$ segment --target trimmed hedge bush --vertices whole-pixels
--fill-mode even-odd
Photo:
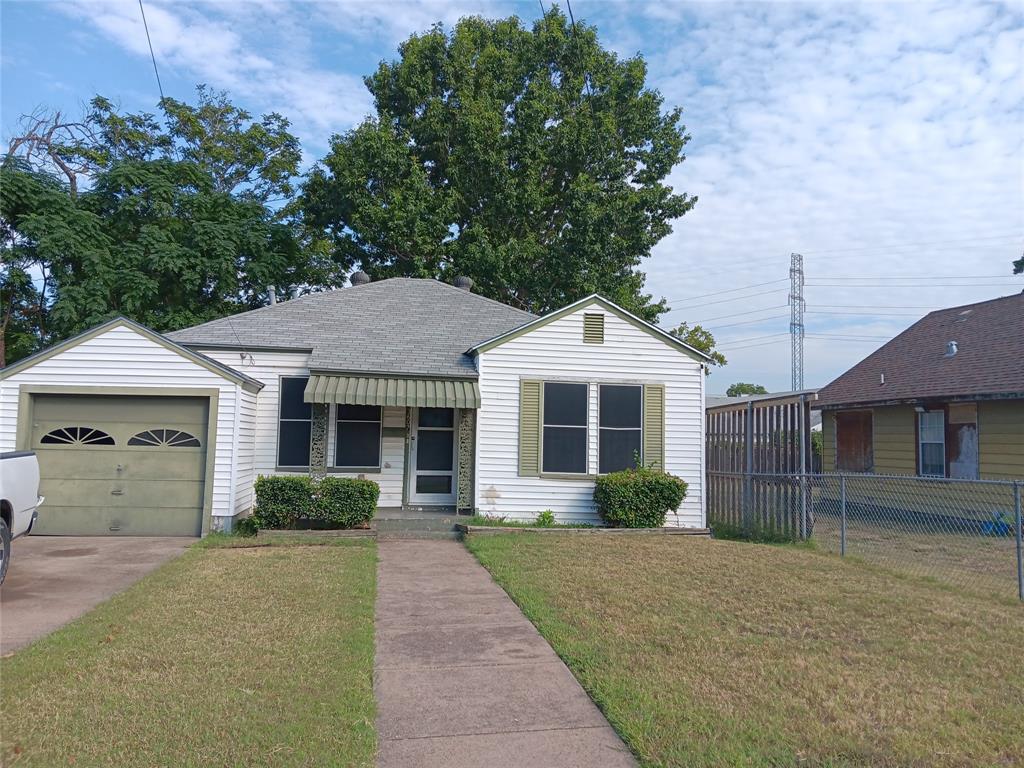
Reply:
[[[275,529],[294,528],[299,518],[308,518],[312,507],[313,487],[311,478],[307,476],[259,476],[255,482],[256,505],[252,515],[257,528]]]
[[[350,528],[365,524],[374,516],[380,492],[379,486],[374,482],[366,479],[327,477],[315,485],[313,505],[310,514],[311,519],[342,528]]]
[[[607,474],[597,479],[594,494],[594,500],[600,515],[607,524],[615,527],[636,528],[663,527],[668,513],[677,509],[686,496],[687,485],[681,478],[646,467],[640,467]]]
[[[249,526],[264,529],[287,529],[311,526],[327,528],[351,528],[367,523],[375,513],[380,490],[376,482],[364,479],[327,477],[315,483],[309,476],[260,476],[255,483],[256,503]]]

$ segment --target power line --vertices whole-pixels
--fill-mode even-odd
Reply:
[[[861,280],[879,279],[904,280],[926,280],[965,279],[999,279],[1008,277],[1006,274],[996,275],[884,275],[880,274],[871,276],[835,275],[829,275],[827,279],[840,280]]]
[[[788,315],[782,314],[759,319],[743,321],[715,326],[710,328],[710,330],[718,330],[730,327],[760,323],[783,318],[788,317]]]
[[[874,317],[921,317],[916,313],[891,313],[869,312],[843,311],[813,310],[808,310],[809,313],[814,314],[841,315],[871,316]]]
[[[862,283],[858,284],[840,283],[820,283],[816,282],[806,284],[810,287],[831,287],[854,288],[887,288],[891,289],[956,287],[957,288],[992,287],[1001,287],[1005,288],[1015,287],[1013,283],[976,283],[922,284]],[[1016,285],[1023,285],[1019,281]]]
[[[737,351],[754,348],[773,345],[783,343],[787,343],[787,339],[774,339],[776,340],[756,343],[733,347],[724,347],[719,350],[724,353],[726,352],[731,353]],[[789,336],[788,333],[783,335]]]
[[[161,103],[163,102],[165,97],[163,92],[154,52],[147,23],[142,0],[139,0],[139,5],[149,48],[160,95]]]
[[[787,291],[786,287],[768,291],[764,291],[756,293],[708,302],[669,310],[673,312],[678,311],[687,311],[701,307],[737,301],[769,295]]]
[[[759,287],[773,284],[781,282],[787,282],[789,278],[781,278],[779,279],[735,288],[677,299],[668,300],[672,302],[687,302],[692,300],[747,290],[751,288]]]
[[[756,313],[757,312],[768,311],[776,309],[788,307],[789,304],[756,309],[744,312],[736,313],[693,321],[696,323],[703,323],[710,322],[721,319],[726,319],[739,316],[743,316]]]
[[[736,339],[722,340],[721,344],[726,345],[738,343],[745,343],[745,342],[788,335],[788,331],[779,333]]]

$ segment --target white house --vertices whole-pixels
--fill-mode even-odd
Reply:
[[[642,462],[682,477],[690,490],[668,526],[704,527],[704,373],[707,356],[595,294],[541,318],[472,293],[467,278],[453,286],[432,280],[397,278],[374,282],[357,272],[352,287],[310,295],[163,335],[120,317],[0,371],[0,451],[31,449],[38,453],[46,503],[37,528],[40,533],[73,534],[195,535],[226,527],[253,507],[253,482],[258,475],[324,473],[371,478],[381,486],[381,507],[446,507],[526,520],[549,508],[563,521],[597,521],[592,496],[596,476]]]

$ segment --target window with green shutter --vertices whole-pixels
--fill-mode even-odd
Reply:
[[[663,384],[649,384],[644,386],[643,423],[643,460],[645,465],[664,471],[665,467],[665,389]]]
[[[538,476],[540,472],[539,459],[540,453],[541,381],[520,381],[519,442],[519,474],[523,476]]]

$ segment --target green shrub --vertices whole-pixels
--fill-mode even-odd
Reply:
[[[646,467],[640,467],[607,474],[597,479],[594,494],[594,501],[603,520],[611,526],[633,528],[660,527],[664,524],[668,513],[677,509],[686,496],[687,484],[678,477]]]
[[[536,520],[536,525],[539,527],[551,527],[556,523],[554,512],[550,508],[539,513]]]
[[[307,476],[260,476],[255,482],[256,504],[252,517],[257,528],[266,529],[294,528],[298,519],[309,517],[312,504],[313,487],[311,479]]]
[[[239,536],[248,537],[255,536],[259,530],[258,520],[255,515],[250,515],[246,517],[240,518],[234,522],[232,533]]]
[[[328,477],[315,484],[313,503],[309,516],[311,520],[325,523],[332,527],[351,528],[367,523],[374,515],[379,497],[380,489],[376,483],[367,479]]]

